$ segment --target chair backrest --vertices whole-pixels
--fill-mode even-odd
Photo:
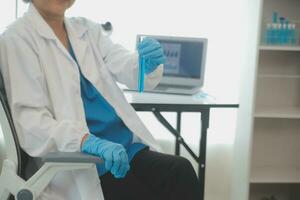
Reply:
[[[1,103],[0,108],[0,127],[1,125],[0,134],[0,171],[1,173],[2,162],[6,157],[13,161],[18,165],[17,174],[22,178],[26,180],[32,176],[41,166],[40,159],[35,159],[24,152],[21,148],[10,110],[6,94],[3,78],[1,71],[0,72],[0,99]],[[2,133],[1,131],[2,128]]]
[[[15,162],[18,166],[17,174],[21,174],[21,152],[19,143],[18,139],[12,119],[7,99],[3,80],[1,72],[0,74],[0,98],[1,102],[0,109],[0,123],[1,127],[0,136],[0,171],[2,166],[2,161],[7,158]]]
[[[4,82],[2,74],[0,69],[0,102],[1,100],[0,107],[0,174],[2,169],[2,162],[6,159],[10,160],[17,164],[17,169],[16,173],[25,180],[27,180],[40,168],[42,164],[40,159],[36,158],[36,159],[30,156],[22,150],[19,141],[10,110],[6,94]],[[14,196],[10,195],[6,198],[9,200],[14,200]],[[1,70],[1,65],[0,68]]]
[[[10,160],[17,164],[17,175],[21,175],[22,170],[21,163],[21,151],[18,138],[15,129],[12,119],[7,99],[2,75],[0,72],[0,102],[1,100],[0,107],[0,160],[0,174],[2,170],[2,164],[5,159],[9,159]],[[14,199],[12,195],[8,195],[6,199],[12,200]]]

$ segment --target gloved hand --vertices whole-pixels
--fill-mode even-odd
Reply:
[[[87,137],[82,145],[81,150],[84,153],[86,153],[98,156],[104,160],[105,164],[105,168],[113,174],[115,178],[124,178],[127,172],[130,168],[127,153],[124,147],[120,144],[114,143],[97,137],[91,134],[87,136]]]
[[[154,71],[159,65],[164,63],[165,62],[165,58],[162,47],[161,46],[159,42],[154,39],[146,37],[145,39],[144,39],[139,43],[137,48],[139,55],[140,59],[142,56],[145,60],[145,73],[148,74]]]

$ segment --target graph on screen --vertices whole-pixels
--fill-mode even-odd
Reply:
[[[180,58],[181,48],[181,44],[175,44],[165,43],[161,43],[162,46],[164,51],[164,55],[166,56],[166,61],[164,65],[165,66],[164,71],[165,69],[165,73],[172,74],[178,74],[180,69]]]

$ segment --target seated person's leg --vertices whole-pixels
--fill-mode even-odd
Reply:
[[[143,183],[138,179],[135,176],[130,170],[127,174],[125,178],[119,179],[116,178],[109,172],[104,175],[100,177],[101,183],[102,188],[105,199],[106,200],[158,200],[159,198],[150,190],[148,186]]]
[[[135,174],[139,180],[148,186],[155,194],[159,194],[161,198],[159,199],[168,200],[183,200],[199,200],[200,198],[199,189],[200,191],[200,184],[195,172],[190,162],[186,159],[182,157],[169,155],[151,151],[147,150],[143,150],[136,155],[133,159],[131,163],[131,173]]]

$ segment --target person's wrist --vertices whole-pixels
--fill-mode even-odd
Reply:
[[[87,133],[82,137],[81,142],[80,148],[82,149],[82,147],[87,138],[89,134]]]

